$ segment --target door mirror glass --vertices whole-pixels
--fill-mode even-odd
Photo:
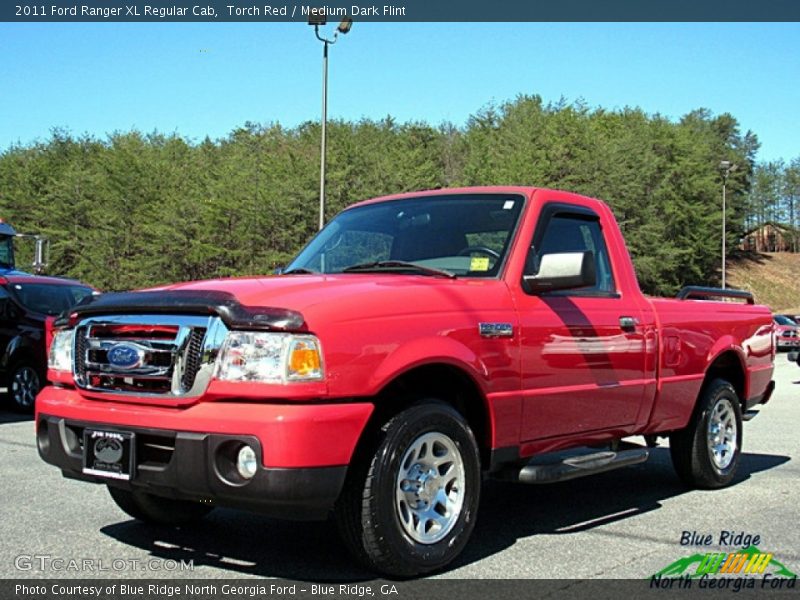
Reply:
[[[47,266],[48,262],[49,245],[49,241],[46,237],[37,236],[35,240],[34,253],[34,260],[32,265],[34,272],[39,273],[43,271]]]
[[[596,285],[596,273],[594,255],[589,251],[575,252],[544,254],[541,258],[538,273],[534,275],[527,275],[523,277],[523,284],[528,293],[535,294],[552,291],[576,289],[586,287],[592,287]]]

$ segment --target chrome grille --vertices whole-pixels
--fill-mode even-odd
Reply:
[[[216,317],[147,315],[127,316],[92,317],[81,321],[76,328],[74,352],[74,376],[77,385],[84,389],[126,395],[181,398],[199,396],[206,388],[211,377],[216,356],[227,332],[225,325]]]
[[[203,342],[205,335],[206,329],[198,328],[193,330],[189,338],[184,369],[181,381],[184,389],[189,389],[191,388],[200,365],[202,356]]]

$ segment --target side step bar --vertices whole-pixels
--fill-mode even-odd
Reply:
[[[756,417],[759,413],[759,411],[757,410],[751,410],[753,409],[746,411],[742,416],[742,420],[746,422],[751,420]]]
[[[569,457],[557,462],[541,463],[532,463],[522,467],[516,478],[519,482],[529,484],[544,484],[565,481],[612,470],[623,467],[645,462],[649,456],[649,450],[644,447],[619,451],[605,451]]]

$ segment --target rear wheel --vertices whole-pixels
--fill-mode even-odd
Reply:
[[[109,493],[117,505],[126,513],[135,519],[145,522],[158,525],[182,525],[198,521],[207,515],[214,507],[196,502],[161,497],[138,490],[134,491],[108,486]]]
[[[697,409],[688,426],[670,436],[670,450],[673,464],[681,480],[690,486],[709,489],[722,487],[730,483],[734,477],[739,461],[742,443],[742,423],[740,402],[735,390],[729,382],[717,378],[711,382],[701,394]]]
[[[406,409],[383,425],[376,440],[353,467],[336,515],[342,537],[353,553],[370,568],[389,576],[408,577],[430,572],[446,566],[463,550],[474,527],[480,492],[480,466],[476,441],[465,419],[450,406],[433,401],[426,401]]]
[[[15,411],[26,413],[31,413],[34,409],[36,396],[41,389],[43,380],[35,368],[28,363],[25,362],[16,364],[10,371],[8,383],[8,394],[11,406]]]

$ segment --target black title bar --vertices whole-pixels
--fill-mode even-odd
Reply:
[[[170,2],[126,0],[48,0],[25,2],[17,1],[0,5],[0,21],[13,22],[308,22],[310,16],[324,12],[329,22],[349,17],[359,21],[410,22],[541,22],[556,21],[579,22],[662,22],[666,21],[699,22],[731,22],[800,21],[800,1],[793,0],[642,0],[385,0],[385,5],[357,0],[316,2],[223,0],[208,0],[204,2]]]

